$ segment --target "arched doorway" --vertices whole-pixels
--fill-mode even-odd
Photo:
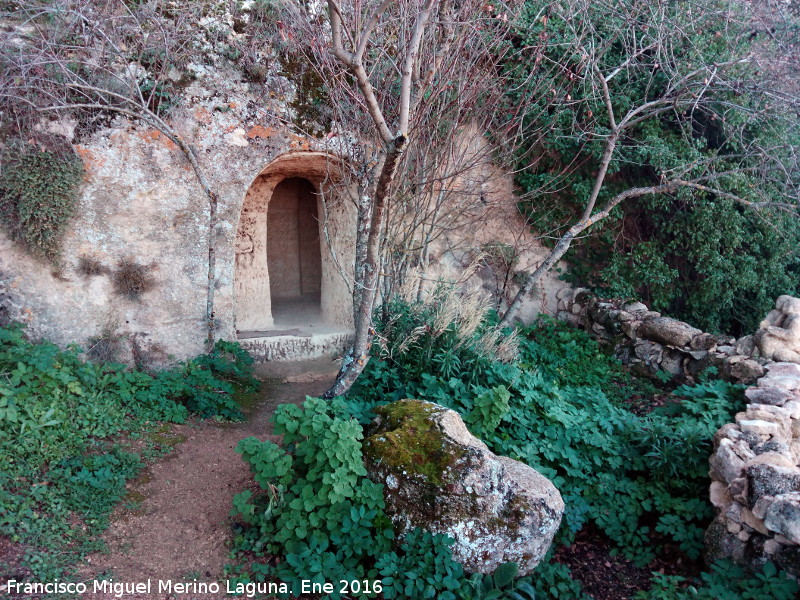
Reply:
[[[281,155],[268,164],[253,180],[246,193],[240,213],[235,246],[235,328],[240,339],[258,339],[277,336],[312,336],[321,332],[352,331],[352,273],[355,243],[355,190],[341,184],[336,178],[336,158],[322,152],[294,152]]]
[[[320,293],[321,289],[321,258],[316,191],[309,180],[298,177],[282,179],[273,190],[267,213],[267,265],[270,283],[270,295],[275,328],[291,328],[309,321],[321,321]]]

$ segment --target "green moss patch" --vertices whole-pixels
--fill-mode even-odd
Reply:
[[[431,403],[415,400],[402,400],[375,409],[375,413],[381,418],[381,424],[378,431],[364,442],[363,449],[365,457],[370,461],[383,464],[391,470],[417,476],[430,483],[439,486],[452,483],[452,466],[463,460],[469,452],[448,440],[433,419],[433,415],[446,409]]]

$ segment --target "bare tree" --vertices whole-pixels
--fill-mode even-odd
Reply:
[[[326,16],[298,8],[290,24],[295,38],[308,45],[307,57],[324,81],[332,113],[329,126],[337,140],[352,135],[349,156],[359,191],[353,301],[355,333],[353,346],[346,354],[336,382],[326,394],[329,398],[347,391],[367,363],[373,336],[373,316],[381,284],[399,285],[409,269],[426,265],[429,244],[453,218],[480,220],[486,209],[456,213],[450,200],[455,195],[464,196],[466,171],[492,161],[491,145],[467,143],[467,130],[481,134],[490,125],[502,86],[498,85],[505,48],[503,44],[512,14],[500,5],[494,7],[474,0],[463,2],[429,0],[375,1],[348,3],[328,0]],[[480,192],[473,187],[474,205],[480,206]]]
[[[541,107],[541,80],[548,82],[547,105],[552,115],[573,115],[556,133],[563,139],[579,140],[575,158],[556,167],[548,163],[552,178],[531,193],[541,198],[558,198],[566,175],[591,168],[593,183],[579,202],[578,217],[557,237],[547,257],[529,274],[500,322],[508,325],[538,280],[565,254],[574,239],[610,215],[615,208],[627,200],[651,194],[671,194],[691,192],[700,197],[727,199],[754,210],[798,211],[800,179],[796,149],[790,138],[793,127],[796,132],[798,100],[785,80],[789,45],[780,28],[764,25],[760,13],[744,3],[600,2],[573,0],[562,3],[529,3],[537,12],[528,15],[521,61],[532,68],[526,76],[537,82],[521,102]],[[534,172],[542,155],[540,112],[530,117],[523,116],[516,124],[529,130],[529,169]],[[614,174],[628,167],[649,174],[649,181],[620,190]],[[680,139],[685,151],[680,156],[666,156],[664,134]],[[538,64],[558,64],[561,71],[537,71]],[[779,72],[785,79],[780,86],[772,76]],[[708,130],[717,139],[709,140]]]

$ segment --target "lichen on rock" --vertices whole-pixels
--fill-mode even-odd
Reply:
[[[401,535],[412,528],[418,527],[454,538],[453,557],[469,571],[491,573],[503,562],[517,562],[522,575],[529,573],[544,556],[560,523],[564,504],[558,491],[549,480],[527,465],[509,458],[495,456],[485,444],[470,433],[458,413],[439,405],[417,400],[402,400],[375,409],[377,417],[363,445],[365,464],[371,480],[384,484],[385,511]]]

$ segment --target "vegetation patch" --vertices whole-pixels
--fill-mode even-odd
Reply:
[[[261,492],[244,491],[235,498],[233,514],[240,519],[234,544],[238,561],[230,576],[242,581],[295,581],[304,573],[313,573],[321,581],[341,579],[380,579],[385,598],[529,598],[563,600],[587,598],[566,565],[555,562],[553,550],[529,578],[505,580],[503,574],[469,575],[452,558],[449,538],[414,529],[399,539],[383,510],[384,487],[367,479],[363,461],[388,434],[379,431],[362,442],[363,430],[377,414],[387,422],[387,430],[402,432],[395,445],[406,448],[396,459],[412,466],[441,464],[441,444],[424,413],[436,408],[418,401],[387,403],[396,398],[416,397],[458,410],[494,452],[526,462],[553,480],[564,497],[567,512],[553,548],[571,543],[589,523],[610,539],[615,550],[644,568],[659,555],[681,556],[684,563],[695,564],[701,552],[703,531],[714,514],[707,498],[707,464],[713,433],[742,406],[740,387],[710,378],[668,394],[630,376],[586,334],[547,320],[520,331],[517,360],[502,362],[480,352],[480,347],[452,336],[444,344],[436,309],[394,301],[383,325],[380,347],[349,395],[329,402],[308,398],[303,406],[279,405],[274,417],[275,432],[284,436],[281,446],[249,437],[237,449],[251,466]],[[753,588],[783,600],[792,599],[798,585],[771,566],[758,575],[741,574],[737,583],[725,580],[737,568],[719,562],[700,578],[657,577],[642,599],[691,596],[695,588],[700,597],[750,598],[736,591]],[[630,403],[646,403],[655,392],[670,399],[664,406],[644,414],[633,413]],[[475,328],[460,331],[476,340],[492,329],[490,317]],[[459,349],[459,370],[440,355]],[[427,368],[418,364],[420,351],[427,353]],[[365,590],[354,597],[376,597]]]
[[[67,225],[75,210],[79,186],[83,176],[83,163],[68,144],[51,144],[52,148],[45,149],[37,144],[17,142],[9,143],[0,158],[0,213],[4,227],[11,237],[22,244],[33,254],[54,263],[58,261],[61,242]]]
[[[508,112],[524,111],[523,123],[530,133],[520,149],[517,175],[522,211],[545,242],[553,245],[582,215],[596,182],[610,128],[619,126],[629,109],[668,103],[669,90],[693,87],[688,74],[714,72],[702,81],[703,93],[690,95],[688,109],[675,97],[675,110],[659,111],[651,118],[636,118],[613,149],[608,174],[598,192],[597,207],[634,188],[656,186],[675,177],[701,181],[705,185],[630,198],[612,210],[606,219],[572,242],[568,255],[570,280],[608,297],[637,297],[651,307],[705,330],[740,336],[753,331],[776,297],[800,290],[800,221],[797,217],[795,149],[800,131],[796,110],[780,107],[760,91],[770,88],[771,69],[748,61],[747,56],[782,56],[781,44],[796,37],[797,22],[776,15],[770,24],[738,3],[700,2],[689,12],[682,3],[664,5],[657,11],[646,10],[635,0],[554,5],[543,0],[526,0],[518,28],[517,51],[506,61]],[[725,85],[714,87],[713,80],[720,65],[730,65]],[[607,106],[595,75],[609,73]],[[629,37],[648,49],[640,52],[623,41]],[[787,211],[768,207],[771,202],[795,207]],[[762,210],[753,210],[752,203],[765,203]],[[616,116],[616,125],[607,117],[610,109]],[[771,175],[778,170],[786,174],[784,179]],[[555,69],[541,68],[543,64],[560,65]]]
[[[122,362],[122,357],[125,347],[126,339],[124,335],[117,333],[110,327],[105,327],[99,335],[88,338],[85,354],[91,360],[97,363],[111,363]]]
[[[100,261],[92,257],[86,255],[79,257],[76,271],[80,274],[88,277],[92,277],[102,275],[111,274],[111,269],[110,269]]]
[[[12,549],[5,552],[12,564],[0,564],[0,572],[20,581],[52,581],[70,576],[75,565],[88,553],[102,549],[101,535],[116,504],[126,497],[126,482],[139,474],[144,460],[160,454],[180,441],[180,437],[166,434],[158,422],[183,423],[191,414],[235,420],[241,414],[232,399],[237,376],[245,387],[253,385],[244,362],[228,364],[244,351],[224,343],[213,352],[166,371],[149,374],[112,363],[101,364],[85,361],[76,347],[63,351],[49,342],[33,343],[24,337],[22,327],[0,328],[0,456],[4,457],[0,478],[0,540],[7,540]]]
[[[153,265],[145,265],[138,263],[128,256],[120,260],[112,274],[112,280],[114,291],[121,296],[137,301],[140,301],[143,294],[155,288],[158,283],[152,274],[154,267]]]
[[[384,512],[383,486],[366,478],[361,445],[363,431],[341,398],[330,401],[308,398],[303,405],[285,404],[278,407],[274,416],[275,433],[284,436],[281,446],[249,437],[241,442],[236,449],[250,465],[261,491],[254,495],[249,489],[235,496],[232,514],[240,519],[234,543],[239,564],[228,576],[238,582],[274,580],[294,583],[293,593],[299,594],[299,581],[304,578],[317,582],[346,580],[380,582],[378,588],[372,585],[350,588],[349,598],[437,598],[445,600],[481,598],[512,598],[533,600],[531,582],[525,579],[512,582],[507,576],[511,565],[504,565],[496,577],[478,575],[467,581],[461,565],[452,560],[449,537],[413,529],[402,539],[396,539],[390,521]],[[483,590],[524,594],[520,596],[483,595]],[[330,598],[343,597],[339,586]]]
[[[413,397],[447,406],[461,413],[469,427],[496,453],[525,462],[554,481],[566,503],[565,516],[554,546],[572,543],[577,533],[590,524],[610,539],[615,551],[644,568],[662,554],[683,556],[684,563],[700,560],[704,532],[714,515],[708,499],[708,462],[714,433],[744,405],[741,387],[714,378],[712,373],[696,384],[682,386],[670,393],[655,388],[652,382],[632,377],[588,335],[547,319],[519,331],[517,360],[504,363],[481,354],[463,342],[458,355],[461,368],[454,373],[448,367],[451,361],[442,357],[459,344],[437,345],[433,310],[397,302],[382,332],[383,356],[373,358],[345,401],[349,412],[366,424],[384,409],[381,405],[395,398]],[[579,584],[570,579],[568,567],[547,560],[535,570],[532,581],[539,598],[582,598]],[[758,575],[759,584],[775,591],[773,597],[790,598],[798,586],[773,569],[771,576]],[[699,580],[669,580],[675,589],[723,583],[715,574],[731,566],[721,562]],[[631,407],[647,403],[655,393],[667,398],[665,405],[638,415]],[[429,352],[426,368],[418,364],[420,351]],[[420,332],[406,350],[397,350],[415,332]],[[472,333],[477,336],[491,324],[491,317]]]

